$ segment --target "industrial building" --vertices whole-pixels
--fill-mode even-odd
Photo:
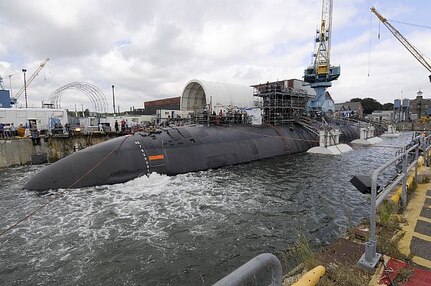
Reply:
[[[153,115],[157,113],[157,110],[165,109],[170,110],[180,110],[180,105],[181,97],[170,97],[172,98],[167,98],[163,99],[148,101],[144,102],[144,109],[143,111],[145,115]]]
[[[9,108],[12,106],[10,105],[11,101],[10,94],[8,90],[1,90],[0,88],[0,108]]]
[[[342,102],[344,103],[339,103],[335,104],[335,116],[344,117],[353,117],[361,119],[364,117],[363,111],[364,112],[361,102]]]
[[[423,92],[419,90],[415,99],[411,100],[410,101],[409,109],[411,114],[411,118],[413,121],[416,117],[416,119],[420,119],[423,116],[430,116],[431,114],[431,99],[424,99],[423,96]]]

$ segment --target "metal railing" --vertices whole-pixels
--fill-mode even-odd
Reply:
[[[251,278],[259,272],[266,270],[269,266],[271,269],[271,286],[282,286],[282,269],[281,264],[278,258],[272,254],[268,253],[264,253],[255,257],[247,262],[237,269],[214,284],[212,286],[232,286],[241,285]]]
[[[394,158],[375,170],[371,177],[371,197],[370,220],[370,237],[369,241],[365,243],[365,251],[358,263],[359,266],[370,272],[374,272],[375,267],[382,255],[376,252],[377,243],[376,236],[376,210],[390,192],[402,181],[402,194],[401,196],[402,206],[405,207],[407,202],[407,176],[411,169],[415,167],[415,183],[417,179],[419,151],[423,153],[426,165],[430,166],[430,159],[428,155],[431,148],[431,135],[427,137],[416,137],[416,140],[412,140],[412,143],[398,152]],[[269,253],[265,253],[257,256],[217,282],[212,286],[232,286],[241,285],[254,276],[268,267],[271,267],[271,286],[282,286],[282,269],[281,264],[277,257]],[[385,170],[400,161],[402,162],[402,171],[380,191],[377,197],[377,180],[379,175]],[[414,158],[408,166],[409,156],[414,151]]]
[[[376,234],[376,209],[384,200],[389,193],[402,181],[401,203],[404,208],[407,203],[407,180],[408,174],[412,168],[415,168],[415,175],[414,179],[417,184],[417,179],[418,165],[419,151],[423,152],[426,166],[430,165],[428,153],[431,147],[431,136],[425,137],[416,136],[412,142],[400,151],[394,158],[375,170],[374,171],[371,177],[371,196],[370,219],[370,236],[369,241],[365,243],[365,251],[364,253],[358,262],[358,265],[368,272],[374,272],[376,266],[382,255],[376,252],[377,243]],[[395,179],[391,181],[377,194],[377,180],[379,175],[385,170],[397,162],[402,164],[402,169]],[[414,154],[414,158],[410,160],[411,154]]]

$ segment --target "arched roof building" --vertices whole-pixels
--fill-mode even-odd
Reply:
[[[241,108],[246,107],[252,107],[253,103],[253,88],[232,84],[223,83],[206,81],[194,79],[189,81],[186,85],[182,93],[180,110],[184,110],[195,111],[196,113],[200,113],[211,104],[212,106],[235,107]]]

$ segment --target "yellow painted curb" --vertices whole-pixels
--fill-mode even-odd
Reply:
[[[390,199],[393,203],[397,205],[397,203],[398,205],[401,198],[402,192],[402,186],[403,185],[399,186],[391,197]],[[407,188],[408,191],[410,186],[413,184],[414,180],[414,176],[412,175],[408,175],[406,182]],[[419,169],[418,172],[419,174]]]
[[[422,266],[427,267],[429,269],[431,269],[431,261],[428,260],[417,256],[413,256],[411,260],[415,263]]]
[[[426,218],[421,216],[417,219],[420,220],[421,220],[425,222],[431,223],[431,219],[430,218]]]
[[[423,166],[425,161],[423,156],[419,156],[418,161],[418,165],[419,167]]]
[[[390,199],[394,204],[398,205],[400,201],[402,193],[402,185],[400,185],[393,194]],[[409,186],[413,186],[412,185],[414,181],[414,170],[411,170],[409,175],[407,177],[406,183],[407,187],[407,191],[410,191]],[[424,162],[424,161],[423,157],[421,155],[418,160],[418,172],[417,170],[418,176],[422,171],[422,166]],[[419,159],[421,159],[422,157],[422,160]]]
[[[431,242],[431,237],[420,233],[414,232],[413,235],[414,236],[418,238],[426,241]]]

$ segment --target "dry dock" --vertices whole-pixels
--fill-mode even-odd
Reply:
[[[38,164],[36,163],[54,162],[77,151],[113,138],[123,135],[114,132],[104,133],[97,132],[99,133],[85,134],[77,134],[69,136],[58,136],[40,137],[36,145],[31,138],[21,137],[16,137],[5,139],[0,139],[0,168],[4,168],[8,167],[33,163]]]

